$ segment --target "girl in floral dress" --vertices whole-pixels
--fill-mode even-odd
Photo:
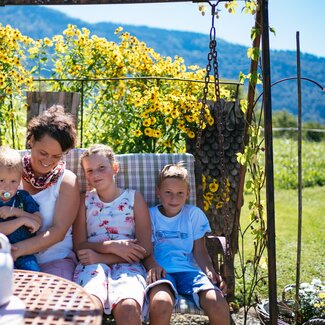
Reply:
[[[141,310],[143,305],[146,282],[146,271],[141,261],[151,254],[152,249],[151,238],[151,224],[147,206],[142,195],[134,190],[117,188],[114,178],[118,171],[118,166],[111,148],[105,145],[94,145],[82,154],[81,163],[88,183],[94,190],[87,191],[81,201],[78,217],[75,222],[73,229],[74,247],[79,259],[79,263],[75,271],[74,281],[84,287],[86,291],[93,295],[96,300],[106,314],[112,313],[117,324],[141,324]]]

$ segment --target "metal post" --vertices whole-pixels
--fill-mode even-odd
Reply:
[[[268,6],[268,0],[261,0],[262,8],[262,56],[263,78],[264,121],[265,137],[266,190],[266,201],[267,223],[267,237],[268,259],[268,278],[269,300],[270,325],[276,325],[278,316],[276,278],[276,256],[275,233],[274,193],[273,153],[272,130],[272,116],[271,93],[271,85],[270,60],[269,37]]]
[[[80,146],[82,149],[83,145],[83,130],[84,112],[84,84],[85,80],[81,80],[81,98],[80,117],[81,124],[80,131]]]
[[[296,285],[295,318],[297,323],[298,317],[298,313],[300,301],[299,296],[300,274],[301,252],[302,223],[302,111],[301,88],[301,76],[300,53],[300,48],[299,31],[296,34],[296,38],[297,50],[296,48],[297,56],[297,80],[298,102],[298,224],[297,247],[296,272]]]

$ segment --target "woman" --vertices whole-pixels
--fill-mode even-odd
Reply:
[[[15,244],[13,255],[15,259],[21,256],[35,253],[42,272],[53,274],[72,280],[76,262],[76,258],[73,251],[71,227],[77,214],[80,199],[78,183],[76,175],[70,171],[65,169],[65,164],[62,160],[63,155],[76,146],[77,134],[72,117],[65,113],[61,106],[53,106],[39,116],[33,118],[29,123],[27,129],[27,143],[31,153],[23,158],[24,171],[23,176],[23,188],[30,193],[39,205],[42,218],[42,225],[36,236]]]

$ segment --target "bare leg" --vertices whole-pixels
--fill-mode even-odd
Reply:
[[[96,306],[96,310],[97,308],[102,314],[103,312],[103,305],[101,301],[97,296],[93,295],[91,295]]]
[[[124,299],[117,304],[113,310],[112,313],[114,317],[115,321],[117,325],[141,325],[141,309],[139,304],[133,299]]]
[[[213,290],[206,290],[199,293],[200,301],[200,305],[203,309],[209,318],[209,325],[230,325],[230,313],[227,301],[226,300],[219,291]]]
[[[174,303],[174,295],[171,288],[169,284],[161,284],[152,288],[149,293],[150,301],[150,311],[149,316],[151,325],[169,325],[173,309]]]

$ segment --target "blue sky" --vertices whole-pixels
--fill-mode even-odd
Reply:
[[[140,25],[167,29],[199,32],[209,34],[211,19],[209,5],[206,15],[202,17],[197,8],[197,3],[187,2],[179,2],[177,3],[165,3],[143,4],[82,5],[50,6],[52,9],[59,10],[72,17],[78,18],[88,22],[101,22],[105,21],[125,24]],[[274,50],[296,50],[296,32],[299,31],[300,37],[300,47],[302,52],[325,57],[325,0],[269,0],[269,23],[276,31],[276,35],[270,34],[270,47]],[[253,16],[241,13],[239,9],[235,15],[226,13],[222,3],[219,6],[221,10],[220,17],[216,22],[217,36],[233,43],[249,46],[251,45],[249,30],[254,23]],[[243,2],[238,0],[239,8],[243,7]]]

